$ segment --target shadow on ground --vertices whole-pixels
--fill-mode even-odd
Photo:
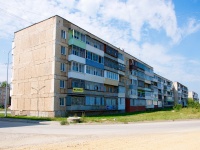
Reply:
[[[14,127],[29,126],[44,125],[45,125],[45,122],[47,121],[37,121],[33,120],[35,121],[32,120],[18,119],[2,118],[0,118],[0,128],[5,128]]]

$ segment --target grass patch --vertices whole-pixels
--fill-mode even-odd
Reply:
[[[128,113],[111,115],[93,116],[89,117],[85,117],[84,120],[86,122],[96,122],[100,123],[104,122],[108,122],[112,123],[117,122],[124,123],[133,122],[150,121],[154,121],[171,120],[190,119],[199,119],[200,117],[200,111],[196,109],[192,108],[181,108],[183,109],[179,109],[179,111],[176,111],[172,109],[167,109],[156,111],[138,112],[132,113]]]
[[[191,108],[193,107],[189,107],[187,108],[183,108],[176,110],[178,109],[169,109],[169,108],[158,110],[150,110],[143,112],[126,113],[109,115],[89,116],[85,116],[85,114],[83,114],[80,122],[89,123],[122,123],[127,124],[130,122],[134,122],[151,121],[155,121],[174,120],[195,119],[200,119],[200,109],[195,108],[197,107]],[[5,118],[21,119],[25,119],[43,121],[58,121],[63,125],[67,123],[66,120],[68,118],[64,117],[58,117],[54,118],[44,117],[22,116],[11,116],[9,113],[8,116]],[[4,118],[4,114],[0,114],[0,118]]]

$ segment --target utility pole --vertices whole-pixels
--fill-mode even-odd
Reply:
[[[39,89],[33,88],[33,87],[31,88],[37,91],[37,112],[38,112],[37,116],[39,117],[39,108],[38,110],[39,106],[38,104],[39,100],[39,92],[46,86],[44,86]]]
[[[9,61],[9,55],[12,50],[12,49],[8,52],[8,56],[7,69],[7,74],[6,87],[6,95],[4,107],[5,107],[5,117],[7,117],[7,105],[8,95],[7,97],[8,93],[8,75]]]

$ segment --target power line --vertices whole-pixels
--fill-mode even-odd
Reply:
[[[9,15],[15,17],[19,19],[27,22],[33,24],[33,22],[31,22],[16,15],[1,8],[0,9],[0,10]]]
[[[1,2],[0,3],[4,5],[4,6],[11,7],[14,9],[17,9],[22,11],[25,12],[31,13],[36,15],[41,16],[43,14],[40,13],[30,12],[32,11],[27,10],[17,7],[12,6]],[[16,0],[14,1],[18,4],[19,4]],[[36,10],[35,8],[34,10]],[[44,16],[45,15],[43,15],[43,16]]]

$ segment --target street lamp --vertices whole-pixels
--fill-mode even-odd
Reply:
[[[12,49],[8,52],[8,56],[7,69],[7,75],[6,88],[6,93],[5,104],[4,108],[5,106],[5,117],[7,117],[7,103],[8,95],[7,97],[8,93],[8,75],[9,61],[9,55],[12,50]],[[14,48],[13,47],[13,49],[14,49]]]
[[[39,89],[33,88],[33,87],[31,88],[37,91],[37,107],[38,115],[36,116],[40,116],[39,115],[38,103],[39,97],[39,92],[46,86],[44,86]]]

